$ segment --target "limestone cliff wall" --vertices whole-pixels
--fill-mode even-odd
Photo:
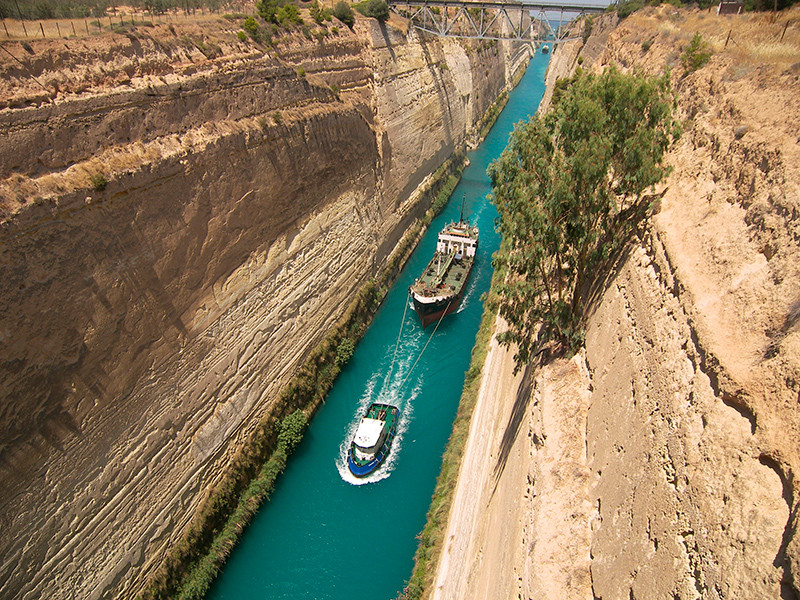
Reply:
[[[0,597],[92,598],[133,596],[181,530],[238,445],[266,411],[305,354],[341,314],[352,294],[376,271],[410,222],[424,210],[413,191],[459,145],[526,57],[524,49],[421,39],[398,23],[385,27],[360,18],[353,33],[343,26],[310,39],[288,34],[269,52],[236,39],[238,25],[222,20],[135,30],[126,34],[6,46],[15,58],[2,58],[2,108],[0,112],[0,451]]]

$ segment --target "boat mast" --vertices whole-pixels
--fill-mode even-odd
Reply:
[[[459,224],[463,223],[463,211],[465,200],[465,192],[462,196],[462,200],[461,207],[460,215]]]

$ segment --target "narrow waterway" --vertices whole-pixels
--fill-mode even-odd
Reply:
[[[483,145],[469,154],[470,163],[444,212],[435,220],[398,279],[351,360],[338,379],[325,405],[319,410],[272,497],[247,530],[209,595],[216,600],[393,599],[411,574],[418,533],[422,529],[447,439],[451,430],[483,307],[481,296],[488,289],[492,273],[491,256],[500,243],[493,226],[497,213],[486,197],[491,188],[485,170],[504,148],[514,124],[534,113],[542,96],[548,55],[536,55]],[[392,361],[408,298],[406,290],[426,265],[435,248],[437,234],[446,222],[458,219],[462,196],[466,197],[465,214],[480,227],[479,255],[459,311],[445,318],[432,338],[433,325],[423,332],[414,311],[408,308],[396,358]],[[364,408],[379,397],[401,407],[401,423],[388,460],[381,469],[365,480],[355,480],[346,469],[345,450]],[[410,370],[429,338],[430,342],[416,366]]]

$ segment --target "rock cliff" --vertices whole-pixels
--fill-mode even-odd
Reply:
[[[0,62],[0,399],[0,524],[0,596],[22,598],[132,598],[182,530],[234,451],[277,396],[304,356],[339,316],[356,290],[374,274],[409,224],[427,208],[413,192],[429,174],[473,133],[472,128],[528,57],[526,49],[421,39],[399,22],[380,27],[375,20],[359,19],[353,33],[342,25],[283,35],[269,50],[237,39],[238,23],[207,18],[196,23],[135,28],[123,34],[6,44]]]
[[[673,169],[651,223],[611,275],[589,313],[585,353],[512,378],[509,361],[490,355],[488,364],[504,364],[505,373],[486,373],[477,412],[491,442],[480,454],[488,459],[487,477],[456,491],[456,516],[460,494],[482,514],[469,525],[453,516],[433,598],[491,597],[616,599],[649,598],[800,598],[798,535],[798,432],[800,389],[800,268],[800,169],[800,116],[796,94],[800,80],[800,19],[796,10],[773,17],[753,15],[727,17],[666,6],[639,11],[622,22],[599,22],[584,49],[579,41],[557,50],[551,70],[570,75],[581,55],[584,70],[610,66],[654,74],[670,67],[684,133],[668,154]],[[691,73],[685,69],[680,57],[697,31],[713,51],[709,64]],[[453,568],[452,549],[461,549],[461,568]]]

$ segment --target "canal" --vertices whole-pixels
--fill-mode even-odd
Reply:
[[[410,575],[417,543],[416,535],[421,531],[460,398],[465,373],[483,309],[481,294],[488,290],[492,273],[491,256],[500,244],[493,226],[497,213],[486,197],[490,190],[486,167],[503,151],[514,124],[534,113],[544,92],[544,76],[549,55],[537,54],[485,141],[469,155],[470,162],[446,209],[436,218],[396,282],[350,362],[338,378],[325,404],[320,408],[270,500],[251,523],[208,596],[215,600],[335,600],[389,600],[396,597]],[[447,222],[458,219],[462,195],[465,199],[465,215],[480,227],[479,254],[459,311],[445,318],[432,338],[433,325],[423,332],[414,311],[408,308],[395,361],[393,357],[407,302],[407,288],[423,270],[435,248],[437,233]],[[379,398],[397,404],[401,410],[400,428],[388,460],[379,471],[364,480],[354,479],[347,470],[345,451],[365,406]],[[415,367],[410,370],[429,338],[430,342]]]

